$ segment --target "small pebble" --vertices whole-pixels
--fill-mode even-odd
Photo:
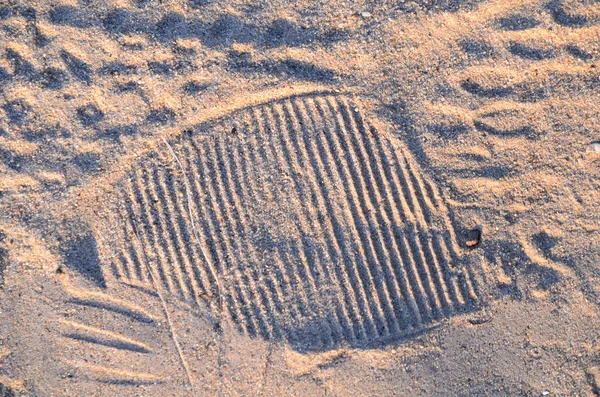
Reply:
[[[466,246],[470,248],[472,248],[478,245],[481,240],[481,231],[478,229],[472,229],[467,232]]]
[[[546,396],[550,394],[551,393],[547,390],[544,390],[542,393],[543,396]]]
[[[587,147],[589,148],[588,150],[592,152],[595,152],[596,154],[600,154],[600,142],[593,142]]]
[[[362,12],[361,15],[362,17],[367,18],[371,16],[372,14],[369,12]]]

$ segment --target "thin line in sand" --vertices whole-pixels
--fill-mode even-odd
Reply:
[[[182,172],[187,198],[187,205],[194,238],[200,248],[204,258],[209,267],[211,273],[215,280],[217,289],[218,307],[217,313],[218,317],[217,337],[218,345],[218,363],[217,363],[220,382],[219,390],[218,394],[221,395],[221,386],[223,378],[222,373],[222,354],[223,350],[222,335],[223,304],[222,297],[222,290],[216,269],[213,264],[209,259],[204,247],[200,239],[198,231],[196,227],[191,206],[191,201],[192,199],[190,191],[191,190],[187,179],[187,175],[181,162],[169,142],[163,137],[162,139]]]
[[[179,356],[181,362],[189,382],[191,389],[190,389],[192,397],[196,397],[195,389],[189,368],[180,345],[178,341],[173,323],[170,316],[166,302],[156,280],[148,261],[145,251],[144,252],[144,263],[150,279],[161,302],[173,341]],[[133,228],[135,233],[134,234],[138,244],[142,246],[136,225],[132,223]]]

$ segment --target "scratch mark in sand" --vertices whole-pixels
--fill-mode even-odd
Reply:
[[[191,396],[196,397],[195,390],[190,371],[177,338],[174,326],[170,316],[166,302],[160,289],[148,261],[148,259],[144,251],[144,263],[150,279],[161,302],[173,341],[177,351],[191,388]],[[133,221],[132,224],[135,234],[134,234],[138,244],[142,246],[137,227]]]
[[[269,365],[270,367],[273,350],[273,343],[269,343],[267,354],[265,358],[265,360],[262,377],[259,394],[257,395],[262,396],[263,396],[264,390],[266,387]]]
[[[222,327],[223,311],[222,290],[216,269],[210,260],[200,239],[198,231],[196,227],[191,206],[192,197],[190,193],[191,189],[188,182],[187,175],[181,162],[172,147],[165,138],[162,138],[163,141],[178,165],[183,176],[183,180],[185,187],[187,199],[187,205],[194,238],[200,249],[212,275],[215,280],[217,288],[218,306],[217,313],[218,317],[217,326],[218,356],[218,364],[217,362],[219,379],[221,380],[218,395],[221,395],[221,387],[223,379],[222,368],[223,345],[222,340]]]

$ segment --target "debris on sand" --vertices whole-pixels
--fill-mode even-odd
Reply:
[[[481,230],[477,229],[472,229],[467,232],[466,247],[472,248],[478,245],[481,240]]]

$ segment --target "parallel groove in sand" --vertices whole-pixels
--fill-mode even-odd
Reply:
[[[302,168],[298,164],[298,160],[292,156],[297,152],[288,148],[288,144],[290,137],[294,135],[294,127],[289,123],[293,123],[289,114],[285,108],[285,102],[280,106],[274,106],[272,109],[275,121],[275,129],[274,134],[277,138],[281,148],[284,152],[285,163],[287,172],[292,176],[300,172]],[[332,314],[335,318],[328,318],[329,330],[330,332],[326,335],[332,339],[326,343],[332,343],[343,334],[343,329],[340,325],[342,320],[347,314],[338,299],[333,302],[334,310]],[[327,266],[322,259],[325,251],[320,249],[317,255],[312,255],[311,258],[317,265],[312,267],[308,266],[311,270],[313,279],[321,279],[319,270],[323,272],[326,284],[332,282],[332,278]],[[314,224],[315,220],[314,214],[310,213],[309,206],[302,206],[301,214],[303,221],[307,224]],[[294,184],[294,188],[298,195],[302,196],[302,188],[297,178],[290,178]],[[311,177],[311,196],[314,196],[314,179]],[[303,241],[303,248],[308,252],[306,241]],[[272,151],[276,152],[275,145],[272,141],[271,144]],[[328,262],[333,263],[331,256],[328,256]],[[286,122],[281,122],[284,117]]]
[[[248,196],[245,186],[242,186],[239,176],[234,170],[233,166],[238,169],[243,170],[239,154],[243,148],[238,146],[238,150],[227,150],[226,144],[222,136],[217,137],[219,144],[217,148],[221,153],[228,152],[228,158],[223,162],[227,169],[221,169],[223,177],[227,182],[227,197],[229,201],[229,206],[235,213],[233,218],[240,219],[241,234],[249,233],[247,226],[248,224],[248,218],[252,215],[247,212],[246,208],[243,204]],[[264,288],[259,288],[254,281],[259,278],[256,267],[252,266],[250,278],[251,282],[251,287],[255,295],[260,295],[260,300],[257,300],[260,312],[269,314],[263,314],[263,318],[267,317],[271,318],[271,314],[277,305],[273,300],[273,295],[265,292]],[[247,243],[242,246],[243,251],[249,252],[251,256],[250,260],[254,263],[258,263],[258,259],[255,252],[251,250]],[[277,338],[284,336],[275,321],[273,325],[272,335]],[[238,176],[237,183],[232,179]],[[274,287],[271,284],[271,291]],[[269,283],[272,284],[272,279]]]
[[[123,181],[126,234],[138,227],[143,247],[128,246],[120,254],[121,262],[115,267],[118,277],[143,282],[148,278],[139,264],[140,249],[150,256],[165,289],[179,298],[200,305],[199,297],[213,293],[215,283],[191,239],[190,220],[184,209],[190,205],[211,258],[224,282],[224,299],[228,313],[241,332],[273,340],[284,339],[297,346],[309,349],[329,349],[344,343],[356,345],[412,334],[461,311],[472,309],[478,300],[478,288],[471,271],[454,268],[459,259],[452,231],[434,228],[432,219],[447,218],[446,209],[431,183],[423,178],[402,149],[393,147],[388,138],[378,135],[348,99],[333,95],[302,95],[244,109],[208,126],[215,131],[185,139],[174,145],[182,160],[186,175],[176,172],[156,154],[148,158]],[[192,204],[183,196],[183,178],[190,178]]]
[[[313,172],[309,178],[311,185],[311,196],[313,205],[315,205],[320,229],[325,231],[324,236],[327,247],[325,251],[327,258],[333,265],[335,272],[330,272],[331,280],[342,288],[342,294],[345,305],[345,314],[351,317],[340,316],[342,323],[340,327],[346,326],[346,337],[350,340],[358,339],[365,332],[358,309],[357,299],[351,284],[349,274],[350,266],[342,266],[333,259],[343,257],[344,264],[348,264],[347,257],[341,254],[343,244],[340,239],[341,229],[333,210],[331,201],[324,199],[328,196],[329,186],[318,182],[322,180],[322,171],[330,168],[323,165],[326,160],[320,156],[315,156],[311,147],[314,142],[308,135],[308,131],[303,128],[300,135],[304,137],[304,145],[298,142],[296,135],[288,129],[284,130],[286,134],[283,147],[287,148],[286,140],[291,141],[295,150],[288,150],[293,156],[300,170],[310,166]],[[303,120],[311,120],[315,132],[317,128],[314,121],[307,116]],[[302,123],[289,116],[288,119],[294,120],[303,127],[306,122]],[[318,216],[324,212],[328,213],[327,216]],[[300,115],[300,110],[296,107],[296,111]],[[306,162],[302,156],[307,157]]]
[[[217,159],[214,163],[208,162],[206,169],[209,171],[205,177],[209,177],[211,181],[218,181],[214,185],[217,189],[211,192],[211,202],[218,205],[211,208],[216,209],[215,215],[222,219],[240,219],[233,216],[231,212],[232,207],[225,202],[224,198],[230,196],[225,192],[228,190],[223,180],[217,173],[217,166],[215,163],[219,162],[219,167],[223,160],[215,151],[216,143],[198,147],[192,144],[199,155],[198,162],[203,158],[208,159]],[[235,274],[237,278],[242,280],[243,285],[249,285],[253,286],[247,292],[247,300],[252,307],[252,311],[251,316],[258,319],[258,325],[260,332],[265,336],[273,335],[275,331],[272,327],[276,325],[273,312],[270,305],[260,305],[262,299],[258,299],[258,294],[265,297],[265,294],[258,291],[256,287],[256,281],[258,277],[253,268],[252,274],[240,272]],[[229,222],[224,222],[226,230],[224,235],[220,235],[226,240],[226,245],[231,248],[235,262],[240,263],[244,260],[241,253],[242,251],[248,251],[247,247],[239,245],[245,241],[239,238],[235,227]],[[204,153],[204,150],[210,150],[210,153]]]
[[[298,266],[299,271],[295,272],[291,262],[287,267],[288,271],[294,279],[294,285],[298,286],[302,291],[301,307],[302,307],[301,313],[306,316],[309,312],[310,305],[309,301],[313,294],[317,293],[317,287],[315,281],[315,273],[311,269],[307,256],[307,252],[306,248],[300,249],[294,244],[291,248],[293,256],[300,257],[301,266]],[[269,113],[269,110],[273,111],[275,109],[267,109],[261,108],[262,112],[260,115],[253,111],[252,114],[253,120],[256,120],[261,131],[267,131],[270,127],[279,124],[275,119],[277,115]],[[277,171],[281,174],[284,172],[282,162],[276,160],[277,154],[272,141],[261,150],[261,159],[266,162],[272,162],[277,167]],[[321,323],[321,332],[318,334],[326,339],[332,333],[330,328]],[[296,231],[301,232],[297,224],[294,224]],[[275,132],[271,130],[270,134],[275,137]],[[309,281],[306,283],[302,283],[303,279]],[[324,340],[323,343],[328,344]],[[280,130],[280,128],[275,129]]]
[[[188,147],[188,145],[184,145],[184,153],[183,160],[187,170],[191,171],[193,183],[191,187],[194,200],[192,203],[202,209],[204,217],[207,223],[204,228],[204,234],[203,239],[208,242],[212,241],[209,236],[218,236],[223,239],[224,235],[219,222],[217,212],[214,202],[215,195],[213,187],[209,182],[207,186],[213,190],[209,193],[201,187],[207,183],[202,164],[199,160],[195,161],[198,151],[198,147]],[[241,322],[244,326],[245,331],[251,335],[255,334],[257,327],[248,309],[249,304],[256,304],[252,300],[248,301],[246,289],[239,289],[239,283],[234,284],[235,294],[229,293],[226,285],[223,292],[227,296],[237,297],[238,299],[228,299],[230,310],[234,308],[235,314],[240,319],[242,315],[246,320]],[[209,252],[211,252],[216,269],[220,273],[225,273],[222,264],[227,262],[227,257],[232,255],[229,240],[226,240],[224,245],[225,251],[219,250],[211,243]],[[237,300],[240,300],[241,305],[237,306]],[[193,213],[198,213],[198,207]],[[202,185],[200,181],[204,182]]]
[[[326,113],[327,103],[323,103],[323,98],[315,98],[315,105],[319,114],[323,120],[334,119],[334,127],[325,126],[328,138],[331,160],[336,164],[338,182],[340,180],[349,198],[345,203],[349,205],[348,212],[353,221],[352,236],[350,241],[360,241],[359,248],[360,256],[356,255],[355,258],[358,264],[357,271],[358,276],[362,281],[366,300],[369,304],[367,315],[373,325],[369,337],[387,336],[389,334],[383,313],[389,305],[387,301],[385,287],[381,285],[381,277],[376,277],[372,274],[377,273],[376,265],[384,254],[377,249],[383,239],[380,227],[373,222],[371,215],[374,209],[372,203],[366,202],[364,195],[365,188],[361,185],[366,182],[361,179],[356,168],[361,169],[360,165],[356,165],[355,153],[348,148],[347,136],[341,136],[342,132],[346,133],[339,119],[340,113],[330,108],[331,114]],[[334,161],[336,152],[342,161]],[[336,134],[338,139],[334,139],[332,132]],[[371,233],[364,229],[366,224]]]
[[[400,261],[397,255],[400,249],[396,241],[391,236],[390,230],[393,226],[393,221],[394,217],[390,209],[387,200],[389,195],[388,191],[388,187],[381,175],[381,166],[374,165],[375,158],[367,141],[365,144],[366,132],[362,123],[355,120],[356,124],[356,129],[350,127],[355,138],[359,136],[362,138],[360,142],[361,146],[357,151],[361,170],[368,170],[368,176],[363,171],[363,179],[370,184],[375,184],[378,189],[365,189],[370,199],[371,203],[380,203],[383,201],[387,204],[382,207],[386,210],[381,213],[381,206],[375,205],[374,210],[379,223],[378,229],[384,233],[383,241],[385,242],[387,252],[386,256],[390,257],[391,261],[398,268]],[[391,274],[391,269],[385,260],[380,262],[384,270]],[[349,126],[347,112],[340,110],[344,116],[347,126]],[[370,158],[369,167],[365,163],[365,158]],[[347,105],[340,107],[343,109],[348,109]],[[356,149],[356,138],[353,142]]]

